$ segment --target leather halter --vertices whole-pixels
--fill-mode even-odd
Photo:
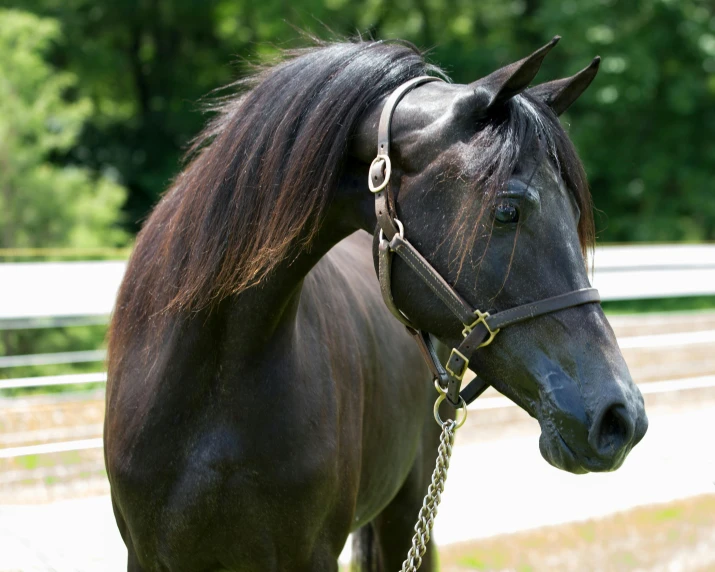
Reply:
[[[584,304],[600,302],[600,295],[595,288],[581,289],[491,314],[472,308],[444,279],[405,237],[405,229],[396,216],[395,200],[390,187],[391,165],[389,155],[391,121],[397,104],[412,89],[422,84],[442,80],[432,76],[421,76],[404,83],[391,94],[385,103],[378,126],[378,152],[370,167],[368,186],[375,196],[375,208],[379,228],[378,275],[384,301],[394,316],[404,324],[417,343],[423,356],[435,379],[446,392],[447,398],[454,407],[464,406],[472,402],[487,389],[488,383],[477,377],[460,392],[461,382],[476,351],[490,344],[501,328],[564,309]],[[463,325],[463,341],[452,350],[446,365],[442,365],[429,334],[416,328],[394,302],[391,289],[391,264],[394,253],[400,256],[408,265],[447,306]]]

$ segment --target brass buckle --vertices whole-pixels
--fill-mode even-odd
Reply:
[[[467,337],[476,326],[480,323],[482,323],[490,334],[489,338],[477,347],[476,349],[489,345],[494,339],[499,332],[501,328],[492,331],[486,320],[491,316],[488,312],[482,312],[479,310],[475,310],[474,315],[478,317],[473,323],[466,325],[462,332],[463,337]]]
[[[450,357],[446,364],[445,369],[454,377],[461,382],[468,368],[469,359],[460,352],[454,347],[451,352]],[[461,358],[465,362],[460,372],[456,372],[451,369],[449,365],[452,359],[455,354]]]

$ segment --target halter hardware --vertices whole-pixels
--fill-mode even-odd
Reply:
[[[466,325],[462,332],[463,337],[466,338],[480,322],[488,330],[489,338],[485,341],[481,343],[480,348],[491,344],[495,337],[500,332],[500,327],[493,331],[492,331],[487,321],[490,316],[489,312],[482,312],[479,310],[475,310],[474,315],[478,317],[473,323]]]
[[[500,331],[500,327],[492,331],[487,320],[490,316],[489,312],[482,312],[478,309],[474,311],[474,315],[477,316],[477,320],[468,325],[466,325],[462,331],[462,335],[465,339],[481,323],[487,331],[489,336],[486,340],[481,342],[475,349],[479,349],[489,345]],[[461,382],[468,368],[469,362],[469,358],[462,353],[456,348],[452,348],[450,357],[444,369]],[[453,364],[457,371],[452,370]]]
[[[368,187],[373,194],[381,191],[389,184],[391,173],[391,162],[389,156],[385,154],[378,154],[372,162],[370,166],[368,180]],[[380,161],[384,162],[384,166],[379,171],[383,177],[383,181],[376,186],[374,185],[373,178],[377,179],[377,173],[373,173],[373,169],[378,166]],[[384,174],[382,174],[383,169],[384,169]]]
[[[404,226],[400,220],[394,217],[393,222],[397,226],[398,232],[397,234],[402,238],[404,238]],[[384,248],[389,248],[389,244],[385,237],[382,227],[379,232],[379,236],[378,239],[380,244],[384,244]]]
[[[445,367],[446,371],[452,375],[455,378],[461,382],[468,368],[469,359],[456,348],[452,348],[450,357]],[[456,372],[451,369],[452,365],[450,364],[455,363],[461,363],[461,365]]]
[[[439,395],[433,407],[433,411],[434,417],[438,425],[442,427],[445,425],[445,421],[441,419],[439,412],[439,408],[442,403],[447,397],[446,392],[435,379],[435,387]],[[468,411],[466,404],[462,398],[460,398],[460,405],[457,409],[457,417],[454,421],[454,430],[458,429],[466,422]]]

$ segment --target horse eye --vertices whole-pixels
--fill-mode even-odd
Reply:
[[[518,209],[514,206],[509,204],[500,204],[495,207],[495,218],[498,222],[503,223],[514,223],[518,222],[519,218],[519,213]]]

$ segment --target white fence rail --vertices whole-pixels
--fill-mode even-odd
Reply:
[[[91,372],[93,373],[72,374],[30,377],[6,379],[0,379],[0,390],[36,387],[45,387],[61,385],[79,385],[95,383],[102,383],[106,382],[107,374],[103,372]]]
[[[33,366],[83,363],[102,362],[106,357],[106,350],[89,350],[88,351],[60,352],[39,354],[4,356],[0,356],[0,369],[5,368],[11,368]]]
[[[0,264],[0,327],[27,327],[59,320],[70,323],[72,319],[105,318],[111,313],[118,288],[125,270],[126,263],[121,261],[89,262],[9,263]],[[715,295],[715,244],[699,245],[665,245],[603,246],[596,249],[594,284],[600,291],[604,300],[615,300],[704,295]]]
[[[702,245],[650,245],[628,246],[606,246],[597,248],[595,258],[595,272],[593,285],[600,290],[604,300],[618,300],[715,295],[715,243]]]
[[[39,320],[58,317],[64,318],[77,317],[106,316],[110,314],[127,264],[122,261],[98,262],[70,262],[6,263],[0,264],[0,320]]]
[[[0,459],[5,459],[42,454],[49,454],[99,448],[103,446],[102,437],[95,438],[37,444],[14,447],[0,448]],[[715,387],[715,375],[692,378],[667,380],[638,384],[642,394],[651,394],[668,393],[699,389],[709,389]],[[515,403],[505,397],[498,396],[477,400],[469,406],[469,411],[499,409],[516,407]]]
[[[0,329],[39,328],[80,324],[101,324],[107,321],[126,267],[126,262],[104,262],[0,263]],[[652,245],[599,247],[596,252],[593,285],[599,289],[604,300],[619,300],[707,295],[715,295],[715,244],[703,245]],[[649,348],[715,343],[715,330],[627,337],[619,339],[622,348]],[[105,350],[88,351],[14,356],[0,356],[0,368],[104,361]],[[101,383],[107,381],[105,372],[94,373],[0,379],[0,390],[18,388]],[[70,442],[48,443],[0,450],[0,458],[101,447],[101,439],[87,439]],[[715,387],[715,375],[697,378],[652,382],[640,387],[645,394]],[[478,409],[510,407],[514,404],[503,397],[496,397],[478,401],[472,407]]]

